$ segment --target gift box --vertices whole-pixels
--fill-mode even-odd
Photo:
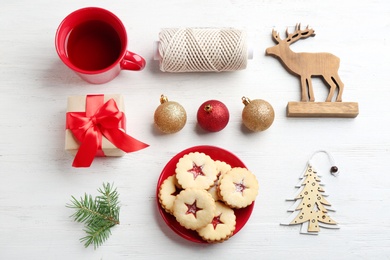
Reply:
[[[89,167],[96,156],[122,156],[126,153],[136,151],[147,147],[148,145],[137,140],[126,134],[126,119],[124,111],[124,100],[122,95],[101,95],[73,96],[68,97],[66,120],[65,149],[76,157],[73,162],[73,167]]]

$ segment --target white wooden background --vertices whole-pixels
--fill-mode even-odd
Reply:
[[[386,259],[390,259],[390,131],[389,100],[390,1],[385,0],[317,1],[219,0],[87,1],[13,0],[0,3],[0,215],[0,259],[172,259],[218,259]],[[252,216],[246,226],[235,236],[225,243],[213,245],[199,245],[184,240],[171,231],[163,222],[156,209],[155,193],[156,183],[162,169],[172,156],[186,148],[200,144],[215,145],[233,152],[257,175],[261,188]],[[104,85],[90,85],[82,81],[59,60],[54,47],[54,36],[58,25],[68,13],[85,6],[99,6],[110,10],[121,18],[129,33],[129,49],[144,56],[148,63],[143,72],[122,72],[118,78]],[[341,60],[340,75],[345,84],[344,101],[359,101],[360,115],[354,119],[309,119],[287,118],[285,111],[287,101],[299,101],[299,80],[286,72],[277,59],[263,55],[266,48],[273,45],[270,32],[274,28],[283,33],[287,26],[292,30],[297,21],[316,29],[316,36],[293,44],[294,51],[325,51],[339,56]],[[90,169],[71,168],[72,157],[63,150],[66,102],[67,96],[91,93],[122,93],[125,97],[129,134],[151,145],[147,149],[116,159],[96,159]],[[161,27],[189,27],[193,26],[235,27],[247,30],[254,49],[254,57],[244,71],[229,73],[168,74],[159,71],[158,63],[153,60],[153,46]],[[322,230],[318,236],[299,235],[299,226],[279,226],[289,214],[285,211],[292,205],[284,200],[296,191],[294,187],[311,154],[320,148],[331,152],[342,173],[336,179],[327,173],[329,164],[325,155],[316,156],[317,169],[323,173],[329,200],[337,211],[331,215],[342,227],[338,230]],[[73,211],[65,207],[71,195],[80,196],[85,192],[94,194],[103,182],[114,182],[120,192],[121,206],[120,225],[114,228],[108,241],[97,250],[85,249],[78,239],[83,235],[82,226],[69,218]],[[162,135],[153,129],[153,115],[162,93],[183,105],[187,109],[188,123],[182,131],[173,135]],[[271,102],[277,116],[270,129],[261,133],[249,133],[241,126],[242,95],[252,99],[261,98]],[[205,134],[196,127],[196,112],[200,104],[207,99],[219,99],[228,106],[231,116],[228,126],[219,133]],[[313,82],[317,101],[325,100],[327,89],[320,79]]]

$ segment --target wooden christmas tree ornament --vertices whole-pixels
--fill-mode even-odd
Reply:
[[[290,45],[298,40],[307,38],[315,35],[314,30],[308,27],[302,31],[300,24],[297,24],[293,33],[289,33],[286,29],[286,38],[282,40],[279,34],[273,29],[272,36],[277,45],[266,49],[266,54],[279,58],[289,72],[300,77],[301,91],[301,102],[289,102],[287,108],[287,116],[292,117],[343,117],[352,118],[357,116],[359,112],[357,102],[342,102],[342,97],[344,85],[338,74],[340,59],[332,54],[328,53],[298,53],[294,52],[290,49]],[[314,76],[321,76],[329,87],[329,93],[325,102],[315,102],[311,79]],[[331,102],[337,90],[336,102]]]
[[[305,234],[318,234],[320,230],[320,227],[338,229],[339,227],[336,222],[329,216],[328,212],[333,210],[330,203],[326,200],[327,195],[324,193],[323,184],[321,181],[320,177],[312,165],[310,159],[305,171],[300,178],[300,182],[295,186],[299,189],[292,199],[286,199],[289,201],[293,201],[295,202],[288,211],[292,213],[286,221],[281,223],[281,225],[293,225],[302,224],[300,233]],[[338,169],[335,165],[330,168],[330,173],[335,176],[338,172]],[[324,152],[328,154],[329,158],[331,158],[329,154],[325,151],[319,151],[315,153]]]

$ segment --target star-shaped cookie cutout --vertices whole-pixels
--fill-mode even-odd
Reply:
[[[193,204],[187,204],[186,202],[187,209],[188,207],[186,214],[193,214],[196,219],[196,213],[200,210],[202,210],[202,208],[198,208],[196,205],[196,199]]]
[[[194,163],[193,164],[193,168],[189,169],[188,172],[193,174],[194,178],[194,180],[199,176],[205,176],[204,172],[203,171],[203,165],[199,166]]]
[[[214,230],[215,230],[218,224],[224,224],[220,219],[220,218],[222,214],[219,215],[214,217],[211,223],[213,226]]]
[[[236,192],[240,192],[242,195],[243,193],[246,188],[246,187],[243,183],[243,181],[242,181],[238,183],[234,183],[236,190]]]

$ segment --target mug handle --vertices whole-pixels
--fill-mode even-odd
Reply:
[[[122,61],[121,62],[121,68],[127,70],[139,71],[143,69],[145,67],[146,63],[145,59],[139,55],[135,53],[128,51],[126,51],[126,53]]]

